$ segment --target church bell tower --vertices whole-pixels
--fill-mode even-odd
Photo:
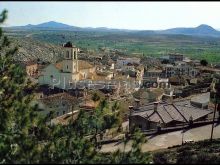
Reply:
[[[77,51],[77,47],[71,44],[73,43],[69,42],[66,42],[68,43],[63,44],[64,52],[63,68],[63,72],[75,73],[78,72],[78,62]]]

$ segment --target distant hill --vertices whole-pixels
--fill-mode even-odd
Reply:
[[[194,28],[175,28],[159,31],[157,31],[157,33],[166,34],[175,34],[192,35],[209,36],[220,36],[220,32],[216,30],[210,26],[208,25],[203,24],[199,26]]]
[[[69,28],[74,27],[66,24],[60,23],[54,21],[50,21],[50,22],[43,23],[36,25],[32,25],[32,27],[40,27],[55,28]]]
[[[72,26],[65,24],[53,21],[48,21],[50,22],[47,22],[35,25],[29,24],[24,26],[20,26],[8,27],[11,29],[46,29],[46,30],[50,29],[65,30],[78,30],[82,29],[80,27]]]
[[[100,27],[95,28],[91,27],[84,27],[86,28],[81,27],[73,26],[57,22],[53,21],[48,21],[50,22],[47,22],[35,25],[30,24],[23,26],[15,26],[5,28],[7,29],[17,29],[22,30],[20,29],[27,30],[37,30],[35,29],[44,30],[64,30],[81,31],[100,31],[107,32],[105,31],[112,32],[119,32],[121,31],[126,32],[133,31],[137,31],[137,30],[119,29],[112,28]]]
[[[9,27],[5,29],[21,29],[25,30],[28,29],[32,30],[36,29],[51,30],[49,29],[58,30],[62,30],[81,31],[91,31],[110,32],[132,32],[133,34],[142,35],[161,34],[175,34],[199,36],[207,36],[220,37],[220,31],[217,30],[208,25],[203,24],[197,27],[193,28],[194,27],[188,28],[174,28],[163,30],[139,30],[119,29],[102,27],[93,28],[91,27],[84,27],[86,28],[81,27],[73,26],[57,22],[53,21],[49,21],[51,22],[47,22],[36,25],[33,25],[29,24],[25,26],[19,26]]]

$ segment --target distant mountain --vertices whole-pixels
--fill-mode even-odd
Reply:
[[[203,24],[197,27],[193,28],[173,28],[165,30],[136,30],[120,29],[101,27],[94,28],[90,27],[84,27],[86,28],[81,27],[73,26],[57,22],[53,21],[49,21],[51,22],[47,22],[36,25],[32,25],[30,24],[23,26],[19,26],[9,27],[9,29],[24,29],[22,30],[29,29],[38,29],[51,30],[49,29],[58,30],[69,30],[88,31],[93,31],[112,32],[134,32],[134,34],[142,35],[161,34],[175,34],[188,35],[205,36],[209,36],[220,37],[220,31],[215,30],[215,29],[208,25]]]
[[[65,29],[77,30],[81,29],[80,27],[72,26],[65,24],[53,21],[48,21],[50,22],[47,22],[35,25],[30,24],[23,26],[18,26],[10,27],[10,29],[60,29],[67,30]]]
[[[60,23],[54,21],[50,21],[50,22],[43,23],[33,26],[35,27],[39,27],[43,28],[41,27],[50,28],[69,28],[74,27],[66,24]]]
[[[208,25],[203,24],[199,26],[194,28],[175,28],[159,31],[157,31],[157,33],[166,34],[176,34],[191,35],[208,36],[220,36],[220,32],[216,30],[210,26]]]
[[[24,27],[34,27],[34,25],[30,24],[29,24]]]

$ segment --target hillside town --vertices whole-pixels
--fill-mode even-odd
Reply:
[[[21,2],[10,2],[2,1],[0,7],[0,136],[0,164],[211,164],[220,164],[220,21],[220,3],[216,2],[193,3],[183,2],[118,2]]]
[[[186,55],[175,53],[171,53],[166,56],[158,58],[150,58],[147,60],[137,56],[119,55],[113,51],[110,53],[102,53],[95,55],[90,55],[85,53],[70,42],[62,44],[63,54],[62,60],[51,63],[43,63],[39,61],[28,61],[20,63],[26,70],[28,77],[40,87],[35,91],[36,99],[32,104],[37,104],[43,110],[38,113],[44,116],[54,114],[50,120],[49,124],[60,124],[65,125],[69,122],[76,119],[80,110],[92,115],[99,104],[99,100],[94,99],[94,95],[106,99],[111,108],[115,102],[123,106],[123,112],[121,117],[122,121],[118,126],[123,130],[109,134],[110,130],[107,131],[104,136],[106,140],[110,140],[131,134],[135,127],[140,128],[145,135],[155,135],[190,128],[211,124],[213,120],[213,114],[215,117],[214,121],[218,122],[220,118],[220,108],[218,105],[216,113],[214,110],[213,95],[213,91],[215,83],[213,82],[215,75],[220,75],[220,70],[218,66],[203,65],[200,61],[189,59]]]

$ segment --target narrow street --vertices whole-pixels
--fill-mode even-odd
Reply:
[[[142,150],[145,152],[150,151],[167,148],[176,145],[181,145],[182,143],[182,138],[183,136],[183,141],[191,140],[195,141],[206,140],[204,139],[209,139],[211,134],[211,124],[205,126],[194,128],[190,130],[186,131],[183,135],[181,130],[179,131],[172,132],[165,134],[154,136],[149,136],[148,139],[147,143],[146,143],[142,145]],[[101,152],[112,152],[117,150],[118,149],[123,150],[124,148],[124,147],[123,143],[117,142],[119,143],[112,143],[104,145],[102,147],[100,151]],[[220,138],[220,125],[217,125],[214,127],[214,131],[213,138]],[[125,146],[125,151],[126,151],[130,150],[132,142],[133,141],[129,141],[126,147]]]

